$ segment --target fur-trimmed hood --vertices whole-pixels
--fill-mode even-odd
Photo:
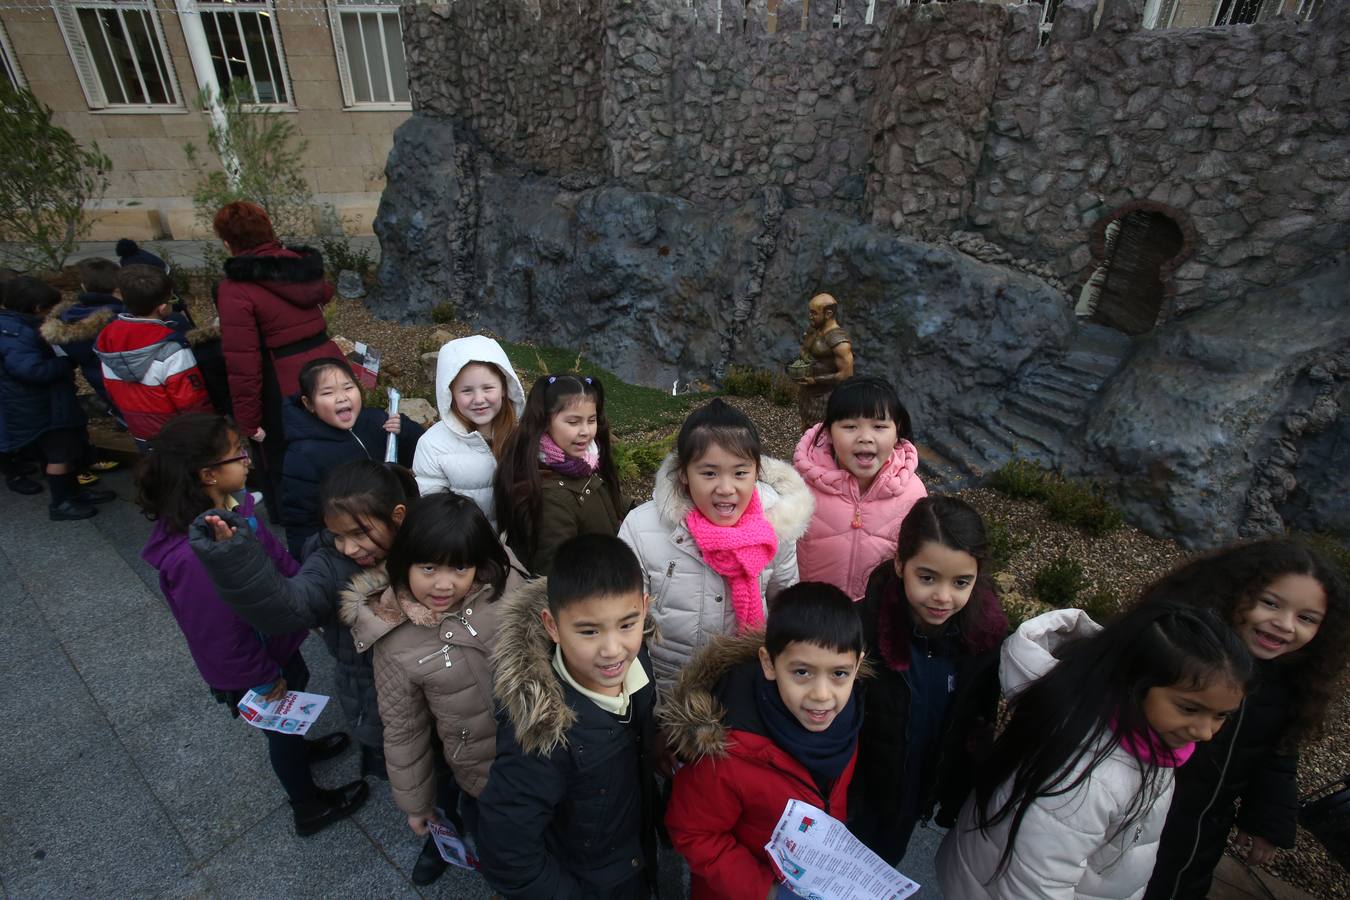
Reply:
[[[525,584],[498,602],[502,604],[497,644],[494,654],[494,693],[510,720],[522,749],[527,753],[547,756],[567,745],[566,735],[576,722],[578,716],[567,701],[562,685],[552,666],[555,645],[544,627],[541,614],[547,607],[547,579],[540,578]]]
[[[116,317],[120,309],[110,304],[91,307],[87,307],[90,311],[77,319],[71,315],[71,311],[82,305],[73,300],[66,300],[55,306],[40,328],[41,337],[50,345],[56,346],[88,341],[93,341],[104,327]]]
[[[780,544],[797,542],[805,533],[810,523],[814,507],[814,499],[802,478],[789,463],[766,456],[762,458],[757,486],[765,517],[773,528]],[[675,454],[669,453],[656,474],[653,496],[660,518],[670,529],[682,525],[689,511],[693,509],[693,502],[680,479]]]
[[[298,283],[308,282],[323,278],[325,273],[323,260],[319,250],[306,246],[289,246],[284,248],[278,243],[270,242],[224,260],[223,269],[226,277],[234,281]]]
[[[759,647],[763,644],[763,634],[758,631],[736,636],[721,635],[716,637],[681,670],[669,695],[658,709],[658,717],[668,736],[670,748],[683,760],[691,762],[704,757],[720,758],[726,755],[728,730],[725,721],[726,711],[716,692],[717,683],[734,667],[757,659]]]
[[[339,594],[338,619],[351,629],[358,650],[364,652],[392,630],[407,622],[423,628],[437,630],[446,618],[458,619],[459,610],[472,607],[489,599],[492,592],[491,585],[480,585],[453,610],[438,614],[422,605],[405,589],[393,590],[385,565],[381,564],[357,573]],[[509,556],[511,567],[508,572],[508,587],[523,581],[523,570],[514,556]]]
[[[218,321],[208,325],[195,327],[188,331],[185,336],[190,344],[195,347],[211,341],[220,339],[221,335],[220,327]]]

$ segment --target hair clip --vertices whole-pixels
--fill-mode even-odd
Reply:
[[[549,384],[552,384],[556,382],[556,376],[550,375],[547,380]]]
[[[586,376],[583,380],[589,387],[593,382],[591,376]]]

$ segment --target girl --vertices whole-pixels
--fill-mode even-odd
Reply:
[[[666,457],[657,474],[653,500],[636,508],[624,521],[618,536],[631,546],[643,565],[645,586],[651,599],[650,617],[656,629],[650,653],[660,694],[665,695],[677,673],[712,636],[759,628],[765,623],[766,602],[797,581],[796,544],[810,520],[813,499],[799,475],[785,462],[762,457],[758,432],[748,416],[718,398],[693,412],[682,425],[674,453]]]
[[[307,362],[299,374],[300,394],[287,399],[283,412],[286,447],[281,484],[281,508],[289,550],[294,557],[302,560],[305,542],[322,528],[319,507],[319,484],[325,472],[346,461],[356,459],[384,460],[388,433],[398,435],[398,464],[410,466],[422,428],[402,414],[390,416],[377,409],[363,409],[362,394],[350,367],[343,358],[325,357]]]
[[[521,423],[502,449],[501,462],[494,483],[495,506],[509,545],[533,574],[548,575],[558,545],[579,534],[616,534],[627,505],[621,498],[611,454],[609,426],[604,414],[604,391],[599,379],[584,376],[550,375],[539,378],[531,388]]]
[[[172,419],[150,443],[150,453],[141,460],[137,478],[139,506],[157,524],[140,556],[158,571],[162,592],[185,637],[197,667],[216,698],[236,716],[238,702],[250,688],[274,701],[290,690],[304,691],[309,674],[299,649],[308,634],[302,629],[291,629],[266,638],[258,634],[213,591],[203,567],[189,550],[187,531],[194,518],[213,507],[236,509],[235,521],[261,551],[255,564],[284,576],[293,575],[299,567],[254,515],[252,497],[243,489],[252,460],[241,436],[229,419],[213,414],[191,413]],[[337,755],[351,742],[347,734],[330,734],[316,740],[265,730],[272,767],[290,799],[297,835],[308,836],[357,810],[368,796],[368,785],[361,779],[331,791],[316,787],[310,769],[311,762]],[[234,494],[244,497],[236,506]]]
[[[809,428],[798,443],[792,462],[812,492],[816,507],[806,534],[796,545],[801,579],[837,585],[856,601],[862,597],[872,569],[894,555],[898,530],[907,513],[927,492],[918,475],[918,453],[912,442],[910,418],[893,387],[886,380],[872,376],[855,376],[844,381],[830,394],[823,421]]]
[[[983,574],[989,554],[983,522],[975,510],[959,499],[931,495],[917,502],[900,527],[897,553],[873,572],[859,610],[867,648],[874,648],[876,673],[866,692],[858,765],[849,797],[850,830],[892,866],[902,860],[914,825],[940,805],[938,823],[950,828],[970,787],[970,777],[987,747],[971,747],[991,731],[998,705],[997,651],[1009,627],[998,597]]]
[[[427,498],[408,516],[390,551],[387,571],[374,570],[358,575],[343,595],[340,619],[351,629],[358,651],[372,650],[381,717],[385,723],[384,744],[393,796],[415,834],[424,835],[438,805],[470,833],[476,830],[476,799],[485,785],[497,749],[490,658],[497,639],[499,596],[522,583],[526,574],[499,541],[482,511],[468,498],[446,491]],[[417,867],[428,870],[440,859],[433,837],[428,836]],[[440,779],[441,791],[436,790],[434,757],[442,757],[451,771]],[[464,792],[459,813],[455,810],[456,787]],[[434,752],[432,725],[441,745]],[[431,879],[445,869],[442,862]]]
[[[409,471],[363,459],[342,464],[327,475],[320,489],[320,506],[326,527],[298,573],[283,573],[267,563],[266,551],[238,515],[219,508],[198,516],[190,530],[190,545],[218,594],[239,616],[264,634],[278,634],[298,629],[317,628],[336,660],[336,694],[362,752],[361,774],[384,778],[383,733],[370,660],[354,646],[347,627],[338,621],[339,592],[361,571],[380,568],[416,494],[416,485]]]
[[[1135,607],[1102,629],[1077,609],[1056,610],[1028,621],[1003,645],[1000,678],[1013,703],[1009,723],[975,777],[975,792],[944,839],[937,858],[938,878],[945,896],[964,898],[1139,898],[1156,860],[1157,844],[1171,800],[1174,770],[1192,755],[1196,742],[1209,740],[1239,706],[1252,671],[1251,655],[1218,615],[1172,600]]]
[[[423,495],[450,489],[474,499],[496,529],[497,523],[493,505],[493,481],[496,468],[495,448],[500,448],[512,432],[524,406],[524,391],[506,355],[496,340],[477,335],[447,342],[439,351],[435,385],[440,421],[429,428],[414,457],[413,468]]]
[[[1205,898],[1233,824],[1237,824],[1237,844],[1251,865],[1264,865],[1273,858],[1276,847],[1293,847],[1298,809],[1296,779],[1298,744],[1319,734],[1350,649],[1350,592],[1343,574],[1321,556],[1296,540],[1279,538],[1230,547],[1182,566],[1145,591],[1143,602],[1176,592],[1216,611],[1232,627],[1256,659],[1257,680],[1235,719],[1213,742],[1198,750],[1193,761],[1177,773],[1176,797],[1165,828],[1146,898]]]

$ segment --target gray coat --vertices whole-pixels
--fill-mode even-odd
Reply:
[[[332,535],[325,530],[310,540],[301,570],[288,580],[271,563],[260,544],[236,514],[213,509],[199,516],[189,528],[189,544],[203,565],[221,598],[250,625],[267,635],[307,628],[317,629],[337,662],[335,694],[348,720],[354,738],[365,747],[383,749],[383,729],[377,702],[371,657],[358,653],[349,627],[338,620],[340,593],[362,568],[335,549]],[[210,514],[219,515],[238,530],[229,541],[215,542],[203,519]]]

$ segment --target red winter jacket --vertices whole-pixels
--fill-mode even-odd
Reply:
[[[141,318],[124,313],[102,328],[93,346],[101,364],[104,386],[110,400],[123,417],[132,436],[143,441],[155,438],[168,421],[183,412],[212,412],[213,408],[187,337],[161,319]]]
[[[765,898],[778,876],[764,849],[790,798],[806,801],[841,821],[847,820],[847,792],[857,760],[857,751],[824,798],[808,770],[767,736],[754,730],[759,715],[753,708],[753,684],[761,668],[756,656],[763,635],[715,638],[684,670],[659,714],[675,751],[686,764],[676,772],[665,821],[673,846],[688,862],[691,874],[690,900],[736,900]],[[752,730],[736,728],[740,722]]]
[[[327,356],[342,357],[340,349],[327,337],[322,308],[333,296],[333,287],[324,280],[323,260],[317,251],[307,247],[283,248],[278,242],[268,242],[234,256],[224,263],[225,279],[220,283],[216,300],[220,318],[222,345],[228,376],[233,414],[243,434],[251,436],[261,427],[280,428],[280,400],[299,391],[298,373],[308,360]],[[275,371],[276,395],[268,398],[274,406],[264,409],[264,347]]]

